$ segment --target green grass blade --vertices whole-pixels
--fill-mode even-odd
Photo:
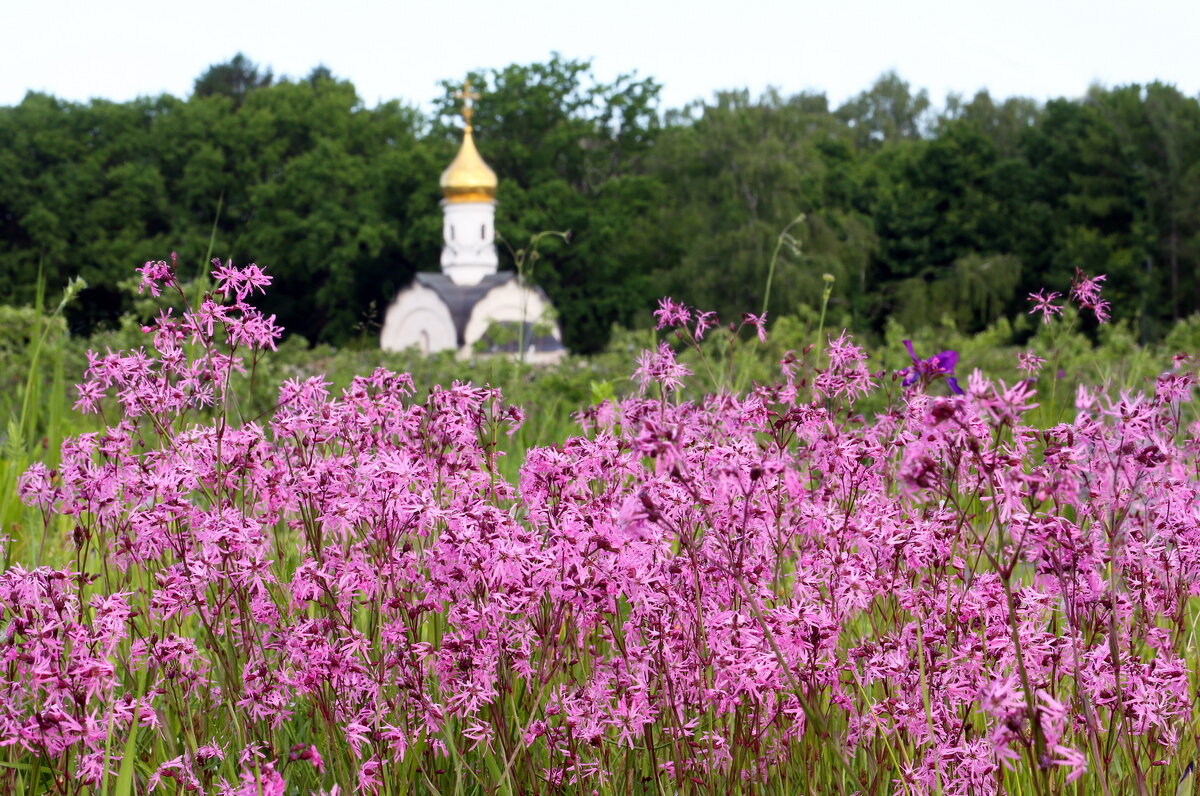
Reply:
[[[134,792],[134,773],[138,731],[138,701],[145,694],[147,672],[144,668],[139,674],[135,700],[134,710],[128,737],[125,743],[124,750],[112,796],[131,796]]]

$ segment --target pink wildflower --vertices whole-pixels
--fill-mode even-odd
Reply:
[[[173,282],[174,278],[173,266],[164,261],[148,261],[140,268],[136,269],[142,276],[138,289],[139,293],[147,290],[155,297],[159,296],[163,287]],[[173,263],[176,255],[172,255]]]
[[[766,325],[767,313],[765,312],[760,315],[755,315],[751,313],[743,313],[743,324],[754,327],[760,342],[765,343],[767,339],[766,332]]]
[[[654,313],[657,323],[656,329],[672,328],[686,326],[691,318],[691,311],[684,305],[674,301],[667,296],[659,300],[659,307]]]
[[[1081,777],[1087,770],[1087,763],[1085,755],[1079,751],[1063,745],[1056,745],[1053,750],[1057,756],[1053,761],[1055,765],[1062,766],[1069,768],[1066,780],[1067,784],[1073,782]]]
[[[638,367],[631,378],[637,381],[643,391],[651,384],[658,384],[664,392],[676,391],[682,387],[683,379],[690,375],[691,371],[684,365],[676,361],[674,352],[668,344],[663,341],[656,351],[643,351],[637,358]]]
[[[1106,280],[1106,275],[1091,277],[1086,276],[1078,267],[1071,288],[1071,298],[1078,302],[1081,307],[1092,310],[1098,322],[1105,323],[1109,318],[1110,303],[1100,300],[1101,283]]]
[[[1029,310],[1029,314],[1034,314],[1040,312],[1044,323],[1049,323],[1053,316],[1061,314],[1063,309],[1061,305],[1056,305],[1052,303],[1063,296],[1059,293],[1055,292],[1051,292],[1047,294],[1042,289],[1035,293],[1029,294],[1028,299],[1034,303],[1034,307]]]
[[[1045,359],[1036,355],[1033,351],[1026,350],[1018,355],[1018,369],[1025,371],[1031,374],[1037,374],[1045,363]]]

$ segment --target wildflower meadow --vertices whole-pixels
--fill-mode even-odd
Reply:
[[[1200,423],[1192,406],[1198,361],[1182,351],[1144,391],[1088,384],[1048,405],[1043,394],[1058,389],[1053,351],[1021,354],[1022,379],[1009,383],[964,366],[956,352],[907,348],[911,366],[883,371],[847,333],[821,335],[820,344],[787,353],[767,382],[688,392],[701,367],[721,372],[711,341],[767,335],[764,316],[728,320],[663,299],[656,344],[636,357],[629,394],[583,406],[563,443],[526,449],[515,480],[500,466],[505,440],[525,418],[496,388],[465,382],[419,389],[410,376],[378,369],[337,392],[321,377],[285,380],[268,412],[251,411],[242,390],[272,354],[282,330],[253,305],[271,279],[256,266],[218,265],[210,293],[189,298],[166,261],[140,268],[144,291],[174,293],[184,306],[147,324],[143,348],[92,353],[75,403],[100,429],[73,435],[20,478],[19,495],[42,519],[7,541],[0,591],[0,792],[19,794],[630,794],[1195,795],[1200,721],[1197,698],[1200,573]],[[1102,277],[1082,275],[1030,298],[1033,316],[1049,325],[1108,320]]]

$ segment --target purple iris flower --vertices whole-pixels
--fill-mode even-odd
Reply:
[[[903,371],[906,375],[902,382],[905,387],[919,381],[926,385],[930,383],[939,376],[945,376],[947,384],[953,393],[960,395],[966,394],[958,385],[955,375],[955,369],[958,359],[958,352],[951,350],[944,351],[924,360],[920,359],[916,354],[910,339],[903,342],[909,353],[913,363],[911,367]]]

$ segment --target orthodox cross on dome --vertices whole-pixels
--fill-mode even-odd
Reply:
[[[471,90],[471,84],[468,78],[464,83],[463,89],[456,92],[454,96],[462,101],[462,106],[461,113],[468,128],[472,126],[473,108],[473,102],[479,99],[481,95]]]

